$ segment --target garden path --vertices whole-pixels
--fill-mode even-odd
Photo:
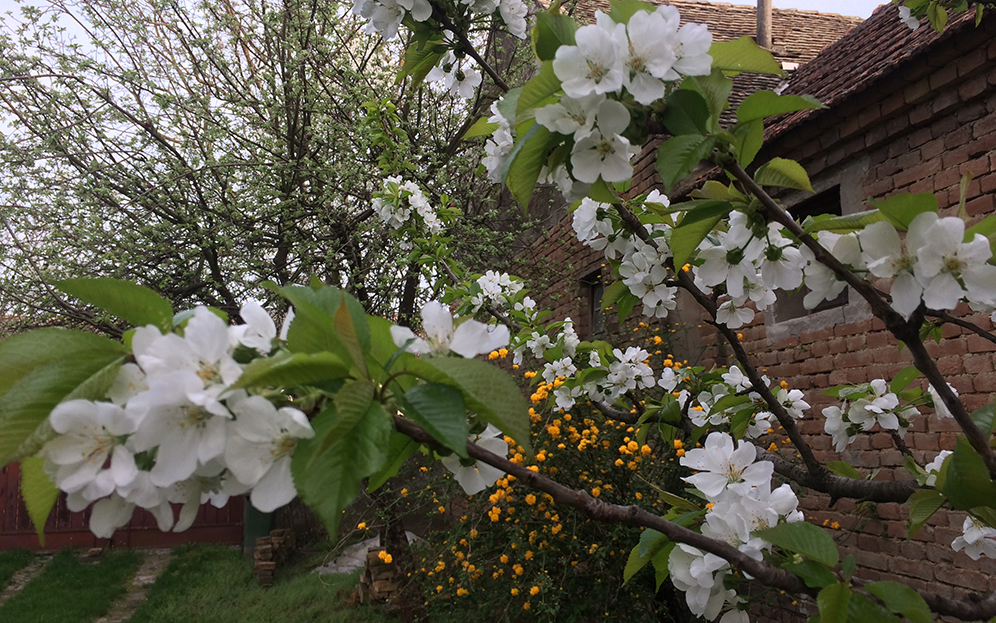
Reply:
[[[33,561],[13,575],[7,585],[0,593],[0,605],[2,605],[20,591],[26,584],[39,575],[47,563],[52,559],[52,555],[48,554],[42,554],[35,557]]]
[[[137,571],[126,593],[112,604],[108,614],[98,619],[95,623],[124,623],[128,621],[136,609],[145,601],[147,592],[159,576],[167,567],[172,557],[172,549],[158,549],[148,551],[144,560]]]

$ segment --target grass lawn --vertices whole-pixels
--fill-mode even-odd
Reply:
[[[139,564],[139,555],[129,550],[108,551],[100,558],[99,563],[82,563],[74,552],[64,549],[54,557],[40,574],[0,608],[0,620],[4,623],[85,623],[105,614],[113,601],[125,592],[127,586]]]
[[[33,555],[29,552],[25,550],[13,550],[0,552],[0,589],[1,591],[14,574],[32,561]]]
[[[320,576],[303,567],[292,568],[283,573],[278,572],[274,586],[266,591],[253,579],[251,562],[245,559],[240,552],[217,546],[187,546],[175,550],[173,560],[149,591],[146,602],[140,606],[129,623],[295,623],[387,623],[397,620],[372,607],[346,605],[338,591],[352,588],[358,580],[358,574]],[[8,622],[0,615],[0,621]]]

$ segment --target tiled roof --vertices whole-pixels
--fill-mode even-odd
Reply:
[[[975,17],[974,11],[967,11],[953,17],[943,33],[936,33],[926,22],[916,30],[910,30],[899,18],[895,7],[890,4],[881,6],[870,17],[793,74],[785,93],[813,95],[827,106],[832,106],[865,90],[877,80],[898,70],[905,61],[924,53],[937,42],[955,37],[965,28],[971,28]],[[801,111],[778,120],[766,133],[769,139],[821,111]]]
[[[807,11],[773,8],[772,13],[773,51],[778,60],[787,62],[804,63],[815,57],[824,47],[838,39],[854,26],[862,22],[861,18]],[[717,41],[725,41],[756,34],[756,6],[708,2],[703,0],[671,0],[654,4],[668,4],[678,9],[684,22],[706,23]],[[609,0],[581,0],[575,11],[576,18],[582,22],[592,21],[595,10],[609,11]]]

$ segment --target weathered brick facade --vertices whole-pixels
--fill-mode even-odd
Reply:
[[[959,204],[959,179],[970,173],[965,205],[973,223],[996,209],[996,16],[990,15],[976,28],[971,15],[959,18],[940,36],[925,26],[910,32],[898,19],[893,6],[886,6],[796,73],[786,92],[816,94],[830,109],[797,113],[774,123],[757,163],[776,155],[798,160],[808,172],[818,192],[839,185],[843,213],[868,210],[865,201],[904,192],[936,192],[942,215],[953,215]],[[775,322],[773,313],[758,313],[753,323],[741,330],[746,348],[769,376],[804,391],[813,407],[800,426],[820,459],[845,461],[880,480],[910,479],[902,465],[902,456],[887,433],[863,434],[839,456],[824,431],[821,409],[832,401],[820,394],[829,386],[889,378],[912,362],[853,292],[848,306],[785,322]],[[805,513],[820,523],[838,522],[843,549],[857,558],[862,578],[873,580],[902,575],[909,585],[949,596],[965,591],[996,590],[996,561],[984,559],[977,563],[951,549],[950,542],[961,533],[963,513],[941,511],[917,534],[907,541],[905,511],[897,504],[864,504],[841,499],[831,507],[825,495],[807,494],[800,501]],[[585,331],[588,301],[582,279],[600,268],[602,259],[575,241],[568,215],[536,243],[525,263],[538,273],[551,272],[557,277],[533,295],[559,317],[572,316]],[[946,325],[941,344],[930,343],[927,348],[971,411],[992,402],[996,386],[995,345],[954,325]],[[939,421],[932,415],[923,415],[915,420],[905,439],[922,465],[942,449],[953,449],[958,428],[952,420]],[[680,354],[705,365],[733,363],[692,305],[682,305],[677,316],[698,331],[691,341],[674,345]],[[648,152],[639,160],[633,192],[646,192],[654,185],[653,154]],[[971,313],[966,307],[956,313],[986,330],[993,330],[988,314]],[[805,199],[800,192],[779,197],[790,207]],[[622,338],[628,331],[609,326]]]

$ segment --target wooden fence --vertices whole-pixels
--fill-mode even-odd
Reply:
[[[90,511],[72,512],[65,505],[65,495],[60,495],[46,523],[44,547],[40,544],[20,494],[20,467],[15,464],[0,470],[0,550],[19,548],[50,551],[65,547],[89,548],[106,546],[144,548],[172,547],[187,543],[214,543],[234,545],[243,543],[244,497],[232,497],[225,507],[218,509],[208,504],[201,506],[195,521],[189,529],[180,533],[161,533],[153,516],[145,510],[136,509],[130,523],[116,532],[111,539],[99,539],[90,533],[88,526]]]

